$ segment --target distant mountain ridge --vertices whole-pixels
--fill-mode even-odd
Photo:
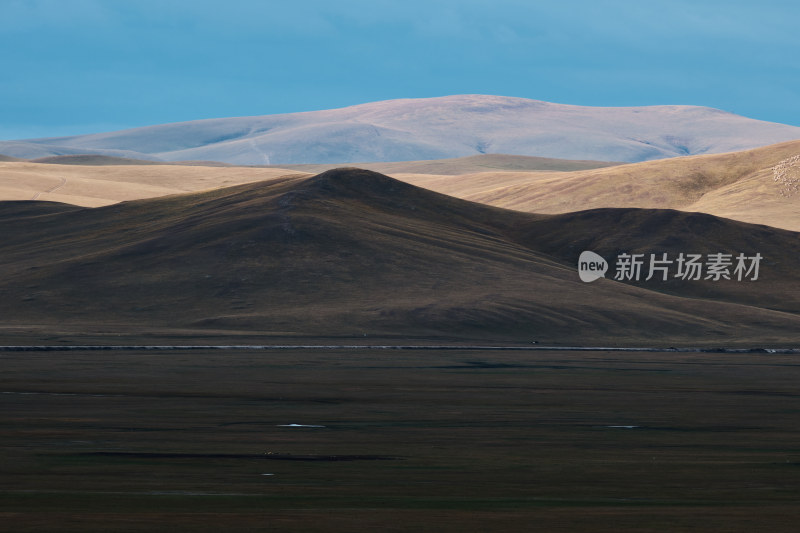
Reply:
[[[329,110],[260,116],[201,120],[137,128],[107,133],[15,141],[0,141],[0,153],[12,157],[33,158],[77,154],[92,154],[166,161],[203,160],[245,165],[312,164],[425,160],[465,157],[486,153],[570,159],[635,162],[669,157],[739,151],[800,138],[800,127],[755,120],[708,107],[688,106],[591,107],[557,104],[522,98],[482,95],[457,95],[433,98],[389,100]]]

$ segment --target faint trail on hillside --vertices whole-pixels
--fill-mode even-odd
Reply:
[[[47,190],[42,192],[38,192],[33,196],[31,200],[38,200],[41,194],[45,194],[52,193],[65,186],[67,182],[67,179],[62,177],[61,179],[61,183]]]
[[[265,166],[266,165],[270,165],[271,164],[270,159],[268,154],[267,154],[261,149],[257,146],[253,138],[252,137],[248,139],[250,146],[263,157]]]

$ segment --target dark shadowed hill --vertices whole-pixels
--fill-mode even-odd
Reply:
[[[143,337],[169,328],[197,338],[211,333],[342,337],[391,336],[555,343],[666,344],[748,344],[785,343],[796,339],[800,326],[800,247],[797,234],[700,215],[654,210],[599,210],[563,215],[534,215],[493,208],[437,194],[367,170],[337,169],[312,177],[291,177],[195,194],[136,201],[92,209],[44,203],[10,202],[0,204],[1,253],[0,308],[6,330],[80,331],[112,336],[116,331],[138,331]],[[609,280],[582,283],[574,266],[582,248],[609,253],[627,249],[678,252],[759,251],[770,260],[762,266],[761,279],[751,282],[623,284]]]

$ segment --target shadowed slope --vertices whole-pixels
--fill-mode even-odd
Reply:
[[[759,288],[771,294],[751,303],[749,294],[720,284],[712,301],[674,296],[605,280],[586,285],[579,281],[565,243],[578,238],[597,246],[597,235],[617,235],[620,243],[638,234],[637,246],[646,247],[651,226],[663,227],[664,212],[619,213],[608,211],[560,217],[530,215],[478,205],[427,191],[370,171],[340,168],[311,178],[291,177],[196,194],[125,203],[98,209],[36,208],[24,214],[24,203],[0,204],[0,231],[9,236],[0,247],[3,258],[0,308],[8,326],[41,323],[68,328],[189,328],[201,334],[204,329],[325,336],[402,335],[448,338],[537,340],[545,342],[693,342],[786,342],[800,326],[796,292],[779,311],[754,306],[775,304],[777,284],[798,288],[798,254],[779,268],[765,270]],[[687,230],[685,237],[695,252],[739,245],[737,234],[765,230],[708,217],[722,229],[698,236]],[[774,249],[797,250],[797,234],[772,230],[756,237]]]
[[[758,226],[725,219],[705,214],[668,210],[622,209],[595,209],[543,218],[532,225],[520,239],[533,248],[576,265],[581,251],[591,250],[606,258],[611,265],[607,277],[614,278],[616,259],[620,253],[643,254],[642,276],[640,281],[631,284],[652,290],[687,297],[736,302],[747,305],[800,313],[800,240],[797,233],[766,226]],[[733,281],[736,277],[730,268],[731,281],[706,281],[707,272],[703,273],[701,280],[676,279],[677,263],[671,263],[668,279],[664,281],[659,271],[655,271],[652,279],[648,281],[650,256],[654,254],[657,261],[667,254],[667,260],[676,261],[679,255],[703,254],[703,263],[707,260],[707,254],[731,254],[730,261],[735,265],[738,253],[750,258],[759,253],[762,257],[758,281]]]

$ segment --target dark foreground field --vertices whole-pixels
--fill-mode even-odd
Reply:
[[[291,351],[259,352],[77,352],[1,354],[0,527],[3,531],[209,531],[670,531],[797,531],[800,509],[800,355],[435,351]]]

